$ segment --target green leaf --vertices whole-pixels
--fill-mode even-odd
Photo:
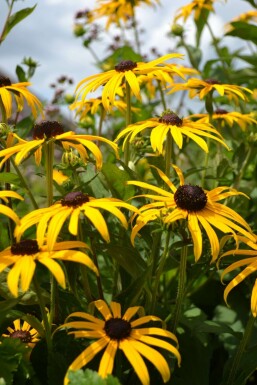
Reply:
[[[201,36],[204,28],[206,24],[207,18],[208,20],[209,10],[203,8],[198,19],[196,21],[195,19],[196,29],[196,47],[199,47]]]
[[[232,22],[231,25],[234,28],[225,35],[228,36],[232,36],[237,37],[244,40],[249,40],[253,42],[253,43],[257,45],[257,26],[255,25],[244,22],[239,21],[237,22]]]
[[[18,79],[20,82],[24,82],[28,81],[26,75],[26,74],[22,67],[18,65],[16,67],[16,74],[18,78]]]
[[[4,173],[0,173],[0,183],[8,183],[13,184],[19,186],[20,186],[20,180],[18,176],[16,174],[8,172],[2,172]]]
[[[105,163],[102,168],[102,172],[105,177],[107,184],[107,185],[111,191],[114,197],[116,197],[125,201],[133,196],[135,190],[133,186],[127,185],[126,186],[126,182],[131,179],[130,178],[129,174],[124,170],[122,170],[115,165],[116,164],[109,163]]]
[[[243,0],[249,3],[255,8],[257,8],[257,5],[256,0]]]
[[[104,379],[100,377],[98,373],[92,370],[88,369],[84,371],[80,370],[76,371],[70,371],[68,375],[69,381],[70,379],[69,385],[117,385],[121,385],[120,384],[119,380],[115,377],[111,375],[109,375]]]
[[[13,385],[13,377],[25,356],[28,352],[26,344],[22,343],[20,339],[4,338],[0,346],[0,378],[2,377],[5,381],[7,385]]]
[[[187,48],[190,61],[193,67],[198,68],[202,58],[202,53],[200,49],[194,46],[188,45],[187,44]]]
[[[29,8],[25,8],[11,15],[8,20],[6,24],[6,26],[4,32],[2,36],[2,40],[4,40],[13,27],[16,25],[28,16],[33,12],[36,6],[36,5],[33,7]]]
[[[234,335],[236,337],[240,338],[242,334],[234,331],[233,329],[224,323],[217,322],[206,320],[197,327],[197,331],[203,333],[210,333],[219,334],[226,333]]]

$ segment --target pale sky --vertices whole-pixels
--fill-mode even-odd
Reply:
[[[90,53],[82,47],[81,40],[74,37],[72,32],[74,15],[78,10],[95,8],[96,0],[38,0],[26,0],[15,3],[15,10],[37,4],[35,11],[12,30],[7,38],[0,47],[0,68],[15,79],[15,66],[21,63],[22,59],[30,56],[41,64],[32,80],[33,86],[33,92],[44,98],[50,98],[53,94],[48,85],[52,83],[61,75],[66,75],[74,79],[75,84],[83,78],[99,71],[94,65],[94,61]],[[161,0],[161,7],[152,8],[147,6],[138,9],[137,16],[146,32],[142,37],[144,41],[143,53],[147,53],[148,49],[155,47],[164,54],[173,47],[172,40],[165,37],[170,28],[175,12],[180,6],[188,4],[190,0],[175,1],[171,0]],[[211,16],[210,22],[217,37],[222,34],[224,22],[230,21],[234,17],[252,8],[245,0],[227,0],[226,4],[222,1],[215,3],[216,14]],[[96,45],[95,48],[101,58],[107,57],[106,45],[110,43],[110,39],[106,34],[106,40]],[[202,40],[202,44],[205,55],[211,55],[210,38],[206,30]],[[0,31],[7,11],[6,3],[1,0],[0,11]],[[193,23],[188,21],[185,26],[187,30],[187,34],[189,41],[193,36]],[[109,34],[115,35],[115,29],[110,27]],[[193,39],[189,42],[193,45]]]

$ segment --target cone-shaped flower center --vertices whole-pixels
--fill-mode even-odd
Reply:
[[[224,109],[219,109],[219,108],[213,113],[220,115],[227,114],[228,112],[228,111]]]
[[[137,67],[137,63],[130,60],[125,60],[123,61],[122,61],[117,65],[114,67],[117,72],[123,72],[127,71],[132,70]]]
[[[45,137],[48,139],[64,133],[64,131],[63,127],[59,122],[55,121],[43,121],[39,124],[37,124],[34,126],[33,137],[35,139],[44,139]]]
[[[0,76],[0,87],[10,86],[12,84],[9,78],[8,77]]]
[[[10,338],[18,338],[24,343],[30,343],[32,341],[32,337],[29,331],[21,330],[15,330],[14,332],[10,334]]]
[[[179,118],[176,114],[172,112],[167,112],[169,113],[165,113],[159,118],[159,122],[162,123],[169,125],[178,126],[176,127],[181,127],[183,123],[183,120]]]
[[[38,244],[36,240],[32,240],[28,239],[30,240],[23,240],[19,242],[12,245],[11,247],[11,251],[13,255],[32,255],[38,253],[40,250],[38,246]]]
[[[205,82],[211,85],[220,84],[221,84],[221,82],[215,79],[205,79]]]
[[[198,186],[187,185],[183,185],[179,187],[174,195],[174,199],[178,207],[189,212],[196,212],[201,210],[206,206],[207,200],[207,196],[203,189],[202,188]]]
[[[111,318],[105,322],[105,326],[104,329],[106,333],[111,339],[120,340],[127,338],[130,334],[131,330],[131,326],[130,322],[127,321],[120,318]]]
[[[89,197],[88,195],[81,192],[71,192],[67,194],[61,201],[62,206],[75,207],[81,206],[83,204],[89,202]]]

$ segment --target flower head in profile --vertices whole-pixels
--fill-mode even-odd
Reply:
[[[153,200],[153,202],[139,208],[139,213],[133,216],[137,216],[136,223],[133,228],[131,237],[133,244],[136,234],[149,222],[159,218],[166,224],[170,224],[178,220],[183,219],[187,221],[187,225],[193,241],[195,261],[198,261],[202,253],[202,228],[208,236],[211,247],[212,262],[217,259],[220,249],[219,240],[214,228],[226,234],[233,234],[234,238],[237,239],[237,232],[252,240],[255,240],[250,227],[242,217],[230,208],[218,202],[232,196],[240,195],[246,195],[231,188],[223,186],[215,188],[210,191],[205,190],[199,186],[195,185],[185,184],[183,175],[179,167],[172,165],[180,180],[180,186],[177,188],[167,177],[162,171],[156,168],[158,173],[161,178],[167,185],[171,191],[167,191],[161,188],[144,182],[134,181],[126,182],[130,184],[152,191],[156,194],[143,194],[139,196]]]
[[[164,148],[163,144],[169,133],[176,144],[181,149],[183,145],[183,138],[186,137],[191,139],[197,143],[205,152],[208,152],[208,146],[206,142],[202,137],[207,137],[217,141],[227,147],[218,131],[212,127],[210,123],[202,123],[194,122],[187,118],[181,118],[173,112],[169,110],[164,112],[160,118],[154,118],[132,124],[127,127],[119,133],[115,141],[117,141],[123,137],[125,138],[123,142],[123,150],[126,145],[127,141],[132,142],[138,134],[148,129],[151,129],[150,137],[151,145],[154,151],[157,151],[162,154],[164,153]]]
[[[36,329],[32,328],[32,327],[28,322],[20,320],[21,319],[17,319],[13,321],[13,327],[7,327],[7,333],[9,334],[2,334],[2,337],[9,338],[16,338],[20,339],[23,343],[32,348],[36,345],[35,344],[39,341],[39,335]]]
[[[67,151],[71,148],[75,149],[80,155],[82,160],[86,162],[89,157],[88,150],[92,153],[95,159],[97,169],[102,168],[102,154],[97,145],[94,141],[99,141],[109,144],[118,157],[117,145],[111,141],[101,136],[87,135],[83,135],[77,134],[71,131],[65,133],[62,125],[56,121],[44,121],[34,126],[33,140],[29,141],[24,140],[12,132],[7,140],[7,148],[0,151],[0,158],[3,157],[0,166],[0,168],[4,162],[12,156],[15,155],[15,162],[18,166],[23,159],[30,155],[34,151],[35,160],[37,165],[40,164],[42,157],[42,149],[44,144],[50,141],[56,142],[56,143],[61,145]],[[19,143],[13,144],[15,138]]]
[[[11,117],[13,110],[13,97],[16,103],[17,107],[16,113],[22,111],[24,106],[24,101],[26,101],[31,110],[31,111],[35,119],[41,111],[42,113],[43,108],[41,103],[37,97],[30,92],[30,91],[26,88],[32,84],[28,82],[24,82],[16,83],[12,84],[8,77],[0,76],[0,101],[3,105],[7,119]]]
[[[223,262],[223,258],[229,256],[242,256],[246,258],[238,260],[227,267],[226,267],[222,273],[221,279],[224,279],[225,275],[241,268],[243,268],[229,283],[226,287],[224,293],[224,297],[226,304],[227,302],[228,296],[232,289],[233,289],[243,281],[251,274],[256,273],[257,269],[257,236],[255,235],[254,241],[248,239],[248,238],[240,236],[238,237],[239,241],[245,244],[247,248],[237,248],[234,250],[230,250],[224,253],[221,257]],[[257,317],[257,278],[252,290],[251,299],[251,311],[254,317]]]
[[[100,86],[104,86],[102,94],[102,101],[104,108],[109,112],[114,105],[115,101],[115,96],[119,90],[121,85],[126,81],[128,83],[132,93],[139,100],[141,100],[140,83],[137,77],[140,75],[148,76],[150,74],[155,74],[156,80],[162,80],[165,73],[177,72],[177,68],[165,65],[163,63],[170,59],[177,58],[181,58],[183,54],[168,54],[147,63],[141,62],[134,62],[130,60],[124,60],[117,64],[114,69],[106,72],[90,76],[80,81],[77,87],[77,99],[81,96],[82,101],[84,101],[89,93],[97,90]]]
[[[92,224],[97,230],[105,241],[110,242],[110,237],[106,222],[100,210],[104,210],[112,214],[119,219],[123,226],[127,228],[127,221],[125,215],[118,209],[121,207],[135,212],[137,209],[133,206],[120,200],[113,198],[101,198],[97,199],[90,196],[79,191],[75,191],[69,193],[56,203],[49,207],[35,210],[23,217],[19,226],[16,227],[15,232],[16,239],[19,239],[26,229],[37,223],[37,239],[40,245],[42,244],[47,231],[47,244],[50,251],[52,249],[65,221],[70,217],[68,228],[69,232],[74,235],[78,235],[78,230],[80,215],[83,214]]]
[[[19,224],[20,221],[18,216],[11,208],[6,205],[2,204],[0,204],[0,214],[2,214],[10,218],[17,224]],[[21,200],[23,200],[23,198],[17,193],[13,191],[5,190],[1,191],[0,192],[0,199],[4,201],[7,205],[8,201],[8,198],[13,198]]]
[[[194,0],[190,2],[190,3],[179,8],[175,17],[175,23],[178,19],[183,18],[183,23],[187,20],[190,15],[194,14],[194,19],[197,20],[200,18],[201,14],[204,10],[211,12],[215,12],[213,7],[213,3],[217,0]]]
[[[191,78],[185,83],[178,83],[171,85],[172,89],[168,93],[173,93],[182,90],[189,91],[189,97],[193,98],[198,95],[201,100],[210,92],[217,91],[220,96],[227,96],[229,100],[234,100],[232,101],[237,102],[239,98],[245,101],[247,100],[246,93],[252,94],[253,92],[248,88],[235,85],[225,84],[220,83],[217,79],[210,79],[202,80],[195,78]]]
[[[73,362],[70,366],[69,370],[78,370],[89,363],[99,351],[105,350],[101,359],[98,371],[99,375],[104,378],[113,371],[115,356],[118,349],[122,351],[132,366],[143,385],[150,385],[150,379],[148,370],[143,358],[147,359],[154,365],[161,375],[164,382],[168,381],[170,377],[170,370],[166,360],[159,351],[155,350],[152,346],[164,349],[173,354],[177,359],[179,365],[181,360],[179,352],[177,348],[177,339],[174,334],[162,328],[156,327],[142,327],[140,326],[153,321],[162,322],[160,318],[155,316],[143,316],[131,321],[131,320],[141,308],[140,306],[129,307],[122,316],[120,303],[115,302],[111,302],[109,307],[102,299],[94,302],[95,306],[103,317],[99,318],[83,312],[78,312],[70,314],[65,324],[59,328],[63,328],[76,329],[68,333],[74,335],[75,338],[85,338],[97,340],[85,349]],[[67,372],[65,379],[64,384],[68,384]],[[165,338],[172,341],[172,343],[165,340]],[[78,320],[69,320],[73,318]]]
[[[65,275],[61,265],[57,262],[58,260],[76,262],[83,264],[90,268],[93,271],[98,274],[97,268],[96,267],[88,255],[83,252],[76,250],[76,248],[80,248],[89,249],[89,246],[83,242],[75,241],[67,241],[53,244],[52,251],[48,251],[47,246],[43,244],[40,247],[36,240],[28,239],[26,240],[22,240],[0,252],[0,274],[7,268],[10,268],[7,277],[7,284],[9,289],[13,296],[18,297],[19,286],[22,292],[26,292],[29,288],[34,275],[37,264],[40,263],[46,267],[53,275],[59,284],[64,288],[66,287]]]
[[[220,122],[221,127],[224,128],[227,126],[231,127],[235,124],[236,124],[243,130],[241,131],[245,131],[248,125],[257,124],[256,120],[251,113],[248,114],[244,114],[239,112],[233,111],[230,112],[224,109],[220,108],[219,108],[214,111],[214,112],[211,118],[214,121]],[[199,114],[194,114],[189,117],[195,119],[196,118],[198,123],[210,123],[210,115],[208,114],[203,113]]]
[[[119,26],[121,19],[125,23],[131,18],[133,17],[134,13],[134,8],[144,4],[151,6],[156,5],[154,4],[161,2],[158,0],[135,0],[132,2],[129,0],[97,0],[98,4],[96,8],[91,11],[91,16],[89,19],[91,22],[103,17],[107,18],[106,25],[106,29],[110,29],[109,28],[111,24],[115,24]]]

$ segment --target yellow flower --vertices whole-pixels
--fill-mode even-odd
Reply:
[[[16,224],[19,224],[20,222],[19,218],[15,212],[10,208],[6,205],[2,204],[0,204],[0,213],[5,215],[12,219]],[[1,199],[6,203],[8,203],[8,199],[6,198],[13,198],[23,200],[23,199],[20,195],[15,192],[7,190],[2,190],[4,191],[0,191],[0,199]]]
[[[161,328],[153,327],[140,327],[151,321],[157,321],[162,322],[160,318],[152,315],[140,317],[133,321],[130,320],[141,309],[140,305],[128,308],[122,317],[121,312],[121,304],[112,301],[109,308],[103,300],[94,301],[94,305],[101,314],[104,320],[83,312],[78,312],[70,314],[67,320],[71,318],[78,318],[83,320],[77,321],[70,321],[61,326],[61,328],[72,328],[78,330],[69,332],[69,334],[73,334],[75,338],[82,338],[97,339],[91,344],[73,361],[68,370],[78,370],[89,363],[99,351],[105,349],[99,365],[98,374],[104,378],[113,371],[115,356],[118,349],[122,350],[124,354],[132,366],[143,385],[150,385],[150,380],[148,370],[142,357],[146,358],[154,365],[161,375],[164,382],[168,381],[170,377],[170,370],[167,361],[158,351],[151,347],[151,345],[164,349],[175,355],[180,366],[181,358],[176,346],[158,337],[163,337],[172,340],[177,346],[177,339],[174,334]],[[64,381],[64,385],[68,385],[68,371]]]
[[[193,98],[198,95],[201,100],[210,92],[217,91],[220,96],[226,95],[228,98],[234,100],[236,103],[239,97],[240,98],[246,101],[247,99],[245,92],[252,94],[253,92],[247,88],[235,85],[225,84],[221,84],[218,80],[212,79],[201,80],[196,78],[191,78],[185,83],[181,83],[173,84],[170,92],[168,93],[173,93],[178,91],[183,90],[189,91],[189,98]]]
[[[129,0],[98,0],[99,6],[91,11],[90,14],[89,21],[92,22],[97,19],[103,17],[107,17],[106,29],[109,29],[110,25],[114,23],[119,26],[121,19],[125,24],[134,14],[133,8],[141,5],[142,4],[146,4],[151,6],[158,2],[159,5],[159,0],[134,0],[133,3]]]
[[[232,20],[232,22],[239,21],[243,22],[247,22],[252,21],[257,22],[257,10],[250,10],[246,12],[241,14],[237,17]]]
[[[200,187],[196,185],[185,184],[183,175],[179,167],[172,165],[180,180],[180,185],[177,189],[162,171],[156,168],[159,175],[171,190],[170,192],[158,187],[144,182],[134,181],[126,182],[129,184],[138,186],[152,191],[157,194],[143,194],[139,196],[147,198],[155,201],[140,208],[136,223],[132,231],[131,238],[133,244],[136,235],[148,222],[159,218],[166,224],[170,224],[181,219],[186,219],[188,228],[191,235],[194,246],[194,253],[195,259],[197,262],[202,253],[202,227],[208,236],[211,247],[212,262],[217,259],[220,249],[218,237],[213,228],[214,227],[226,234],[232,233],[235,239],[237,238],[237,231],[252,240],[255,240],[250,227],[242,217],[233,210],[217,202],[231,196],[244,195],[236,190],[225,186],[217,187],[210,191],[204,190]]]
[[[154,118],[139,122],[130,125],[120,132],[115,141],[117,141],[123,137],[125,137],[123,144],[123,149],[125,148],[127,141],[132,142],[138,134],[147,129],[151,129],[150,137],[151,145],[154,151],[158,151],[162,155],[164,151],[163,144],[169,132],[177,145],[181,149],[183,145],[183,137],[188,137],[194,141],[206,152],[208,152],[208,146],[205,140],[201,136],[213,139],[219,142],[228,148],[228,147],[223,141],[221,136],[217,130],[212,127],[209,123],[202,123],[194,122],[186,118],[181,119],[173,112],[167,109],[160,118]]]
[[[94,98],[86,99],[82,101],[76,101],[68,107],[72,110],[77,110],[76,112],[76,116],[78,115],[80,119],[81,120],[82,120],[86,117],[88,113],[91,113],[92,115],[96,114],[101,107],[103,107],[102,100],[101,96],[100,98]],[[121,100],[115,100],[113,106],[113,107],[117,108],[120,112],[125,112],[127,108],[127,104]],[[137,112],[141,110],[132,106],[132,111]]]
[[[113,198],[101,198],[97,199],[89,196],[81,192],[77,191],[68,193],[64,198],[49,207],[35,210],[25,216],[21,220],[20,226],[17,226],[15,230],[15,235],[18,240],[20,239],[22,233],[28,228],[37,223],[38,223],[37,232],[37,239],[40,246],[42,244],[47,231],[47,241],[48,249],[51,250],[66,219],[70,217],[68,229],[71,234],[76,235],[78,234],[78,225],[81,212],[93,225],[101,235],[105,241],[110,242],[110,237],[106,222],[99,209],[102,209],[108,211],[119,219],[124,227],[127,228],[127,221],[124,214],[117,207],[122,207],[135,212],[137,209],[133,206],[120,200]]]
[[[8,334],[2,334],[2,337],[17,338],[18,338],[29,347],[33,348],[35,345],[39,340],[39,335],[36,329],[32,328],[32,326],[27,322],[26,321],[22,321],[22,326],[20,318],[13,321],[13,328],[9,327],[7,328]]]
[[[213,4],[216,0],[194,0],[188,4],[179,8],[175,17],[174,19],[175,23],[178,19],[183,18],[184,23],[190,15],[194,13],[194,20],[198,20],[203,10],[214,12]]]
[[[223,280],[224,276],[229,273],[239,268],[244,267],[244,268],[240,273],[235,276],[227,286],[224,292],[224,297],[226,304],[228,295],[234,287],[235,287],[239,284],[251,274],[257,272],[257,238],[256,234],[253,242],[247,238],[239,236],[238,240],[246,244],[250,249],[238,249],[228,251],[222,254],[221,258],[232,255],[240,255],[248,257],[233,263],[224,270],[220,279]],[[251,301],[251,310],[254,317],[257,317],[257,281],[256,279],[252,290]]]
[[[88,93],[97,90],[102,85],[104,85],[102,96],[102,101],[104,108],[108,111],[114,106],[115,96],[124,80],[128,83],[132,92],[138,100],[141,100],[140,87],[139,81],[137,77],[139,75],[155,74],[157,80],[162,80],[165,73],[171,73],[178,69],[165,65],[160,66],[161,63],[173,58],[181,58],[183,54],[168,54],[147,63],[141,62],[134,62],[130,60],[124,60],[114,67],[116,68],[103,73],[90,76],[80,81],[76,89],[78,90],[77,99],[80,95],[83,102],[86,98]]]
[[[66,288],[65,275],[60,264],[55,261],[58,260],[76,262],[82,263],[98,274],[96,267],[87,254],[77,250],[70,250],[74,248],[81,248],[90,249],[84,242],[74,241],[67,241],[53,244],[52,251],[48,251],[46,245],[39,245],[36,240],[27,239],[16,243],[0,252],[0,274],[7,268],[10,268],[7,277],[7,284],[9,289],[13,296],[17,297],[18,295],[19,281],[22,292],[24,292],[29,289],[36,267],[37,262],[39,262],[49,269],[59,284],[64,288]]]
[[[214,112],[211,118],[213,120],[219,121],[221,123],[221,127],[225,127],[227,125],[231,128],[235,123],[239,125],[239,126],[244,132],[246,129],[247,125],[256,124],[257,124],[257,121],[254,119],[252,114],[244,114],[235,111],[229,112],[224,109],[219,108],[215,111]],[[209,114],[205,114],[204,113],[200,114],[194,114],[188,117],[193,118],[197,118],[197,122],[200,123],[210,123],[210,118]]]
[[[0,168],[11,156],[16,154],[15,161],[17,165],[34,150],[34,153],[36,164],[39,165],[42,157],[42,148],[45,143],[49,141],[53,141],[61,144],[66,151],[73,147],[80,155],[84,163],[89,158],[87,150],[91,152],[95,158],[97,170],[102,167],[102,155],[97,145],[93,141],[101,141],[107,143],[115,152],[117,157],[118,155],[117,145],[111,141],[102,137],[90,135],[83,135],[77,134],[71,131],[67,132],[64,132],[62,125],[55,121],[44,121],[34,126],[33,140],[27,141],[22,139],[17,135],[11,132],[7,141],[9,144],[7,148],[0,151],[0,158],[4,157],[0,164]],[[14,138],[18,140],[17,144],[13,145]]]
[[[24,101],[26,101],[28,105],[31,109],[33,116],[36,118],[39,113],[42,113],[43,108],[41,103],[36,96],[31,93],[31,92],[26,88],[32,84],[28,82],[23,82],[12,84],[9,78],[0,76],[0,102],[2,102],[6,115],[7,119],[11,117],[12,113],[13,104],[12,103],[12,95],[16,101],[17,107],[17,112],[22,111],[24,106]]]

